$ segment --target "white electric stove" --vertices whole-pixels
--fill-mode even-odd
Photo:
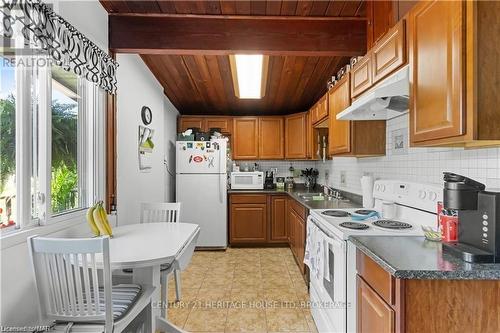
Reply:
[[[423,236],[422,226],[438,227],[436,213],[438,201],[442,201],[442,187],[438,185],[433,185],[392,180],[377,180],[374,185],[373,195],[375,200],[374,208],[361,208],[318,210],[311,210],[308,219],[308,233],[314,234],[316,238],[323,238],[323,243],[315,240],[315,244],[324,244],[324,251],[314,251],[323,255],[315,262],[325,266],[323,276],[312,269],[310,276],[311,311],[319,332],[356,332],[356,247],[348,241],[349,236],[361,235],[366,236]]]

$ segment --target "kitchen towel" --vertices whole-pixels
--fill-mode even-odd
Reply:
[[[310,274],[318,280],[322,280],[325,274],[325,270],[323,258],[325,258],[325,239],[324,234],[314,223],[309,217],[307,221],[306,234],[306,243],[304,259],[304,263],[308,266],[310,270]]]
[[[361,177],[362,196],[363,206],[365,208],[372,208],[374,205],[373,191],[374,181],[372,176],[366,175]]]

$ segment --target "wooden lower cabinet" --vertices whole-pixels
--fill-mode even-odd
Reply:
[[[231,221],[230,236],[230,240],[231,244],[244,243],[265,243],[267,240],[267,204],[245,203],[238,203],[236,204],[231,204],[231,208],[230,217]]]
[[[303,275],[305,272],[305,266],[303,262],[304,258],[305,247],[306,227],[306,221],[301,212],[297,212],[294,208],[294,204],[297,205],[298,203],[293,199],[289,199],[288,220],[290,231],[289,237],[290,241],[289,240],[290,247],[300,269]]]
[[[289,244],[288,201],[288,195],[276,194],[230,194],[229,235],[230,245],[244,245],[257,244],[261,245],[270,244]]]
[[[500,332],[500,321],[498,315],[500,304],[500,280],[397,279],[358,249],[356,262],[357,270],[357,333],[365,333],[401,333],[426,332],[424,333]]]
[[[269,216],[270,214],[270,225],[269,242],[274,243],[288,243],[288,235],[287,210],[288,204],[287,206],[288,196],[280,196],[270,195],[268,201],[270,209]]]
[[[229,241],[231,246],[258,245],[269,245],[288,244],[290,247],[302,274],[306,274],[306,268],[303,262],[305,251],[306,229],[306,221],[308,210],[298,202],[287,195],[279,194],[236,194],[232,193],[229,198],[230,202],[229,213]]]
[[[374,332],[381,333],[391,333],[395,331],[395,312],[363,279],[359,276],[357,276],[357,312],[358,316],[357,329],[357,333],[370,333]]]

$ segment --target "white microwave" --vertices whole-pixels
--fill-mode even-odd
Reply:
[[[264,173],[260,171],[255,171],[253,172],[231,172],[231,189],[264,189]]]

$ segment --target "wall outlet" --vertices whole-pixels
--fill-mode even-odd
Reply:
[[[347,171],[343,170],[341,171],[340,172],[340,185],[345,187],[346,185],[346,172]]]

